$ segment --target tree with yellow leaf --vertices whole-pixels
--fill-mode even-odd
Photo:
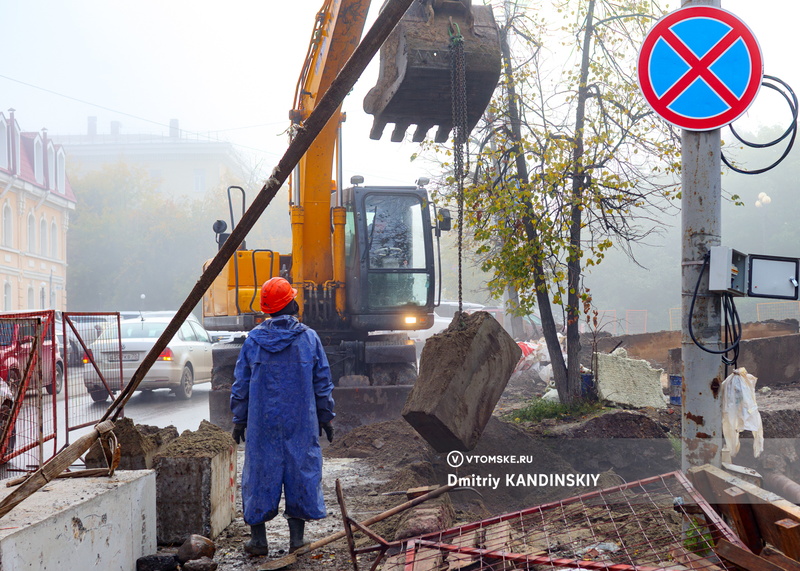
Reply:
[[[517,313],[525,315],[538,307],[561,402],[569,404],[581,399],[579,320],[591,321],[591,295],[581,282],[584,270],[601,262],[608,248],[623,247],[646,237],[676,192],[675,175],[679,168],[680,140],[646,105],[635,81],[635,58],[643,38],[661,12],[655,2],[596,0],[559,0],[553,4],[555,17],[563,20],[556,28],[548,23],[541,3],[526,8],[521,2],[506,1],[501,34],[503,73],[496,97],[487,112],[470,173],[472,178],[465,191],[465,227],[469,227],[483,257],[483,269],[493,275],[489,285],[497,295],[510,288],[518,293]],[[553,307],[561,307],[566,330],[566,359],[559,338]],[[620,287],[625,287],[624,276],[620,276]]]

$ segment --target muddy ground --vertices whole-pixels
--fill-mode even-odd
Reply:
[[[680,410],[672,408],[631,410],[605,408],[582,418],[549,419],[538,423],[514,423],[513,411],[530,398],[541,394],[544,386],[523,375],[512,378],[476,449],[470,453],[481,456],[511,455],[531,460],[525,464],[466,462],[456,469],[448,464],[447,455],[437,453],[402,419],[359,428],[323,447],[325,462],[323,484],[329,515],[325,520],[307,523],[306,540],[315,541],[343,530],[340,510],[335,493],[335,480],[341,480],[348,512],[357,520],[364,520],[405,501],[404,496],[383,495],[417,486],[447,483],[449,474],[460,478],[497,477],[523,472],[546,474],[592,474],[598,476],[596,487],[606,488],[637,479],[678,469],[679,465]],[[454,523],[465,523],[584,493],[595,486],[553,486],[475,486],[480,494],[470,491],[451,493]],[[220,570],[256,571],[269,559],[286,555],[289,529],[281,516],[267,524],[271,552],[269,557],[248,557],[242,549],[249,536],[249,528],[243,523],[239,504],[239,518],[216,539],[217,551],[215,558]],[[800,429],[800,387],[790,387],[757,394],[768,438],[796,438]],[[322,569],[344,570],[352,568],[346,542],[341,540],[302,557],[291,569],[301,570]],[[372,527],[374,532],[392,541],[403,517],[396,516]],[[737,463],[759,465],[748,455],[750,446],[746,437]],[[795,466],[786,461],[783,467],[788,475],[800,475],[800,462],[795,452]],[[359,559],[361,568],[369,568],[372,558]],[[243,458],[243,445],[239,451],[240,471]],[[779,454],[787,457],[785,441]],[[372,543],[361,538],[359,545]]]

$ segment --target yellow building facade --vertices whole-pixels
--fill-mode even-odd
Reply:
[[[66,277],[67,267],[67,233],[71,213],[75,210],[76,200],[66,175],[66,154],[63,147],[48,138],[46,128],[39,132],[25,132],[21,130],[13,109],[6,113],[0,112],[0,293],[0,309],[7,311],[50,309],[65,310],[67,305]]]

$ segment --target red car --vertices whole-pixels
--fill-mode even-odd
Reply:
[[[13,391],[15,391],[24,374],[29,359],[38,324],[35,320],[19,319],[0,319],[0,378],[7,381]],[[46,390],[50,394],[59,394],[63,388],[64,364],[56,343],[51,332],[45,333],[40,356],[42,360],[41,368]],[[52,369],[55,364],[55,375]]]

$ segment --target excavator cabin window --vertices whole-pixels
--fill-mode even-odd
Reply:
[[[364,198],[366,256],[368,272],[368,306],[373,309],[413,305],[425,305],[427,301],[428,277],[426,270],[425,245],[423,231],[422,202],[417,195],[404,195],[370,194]]]

